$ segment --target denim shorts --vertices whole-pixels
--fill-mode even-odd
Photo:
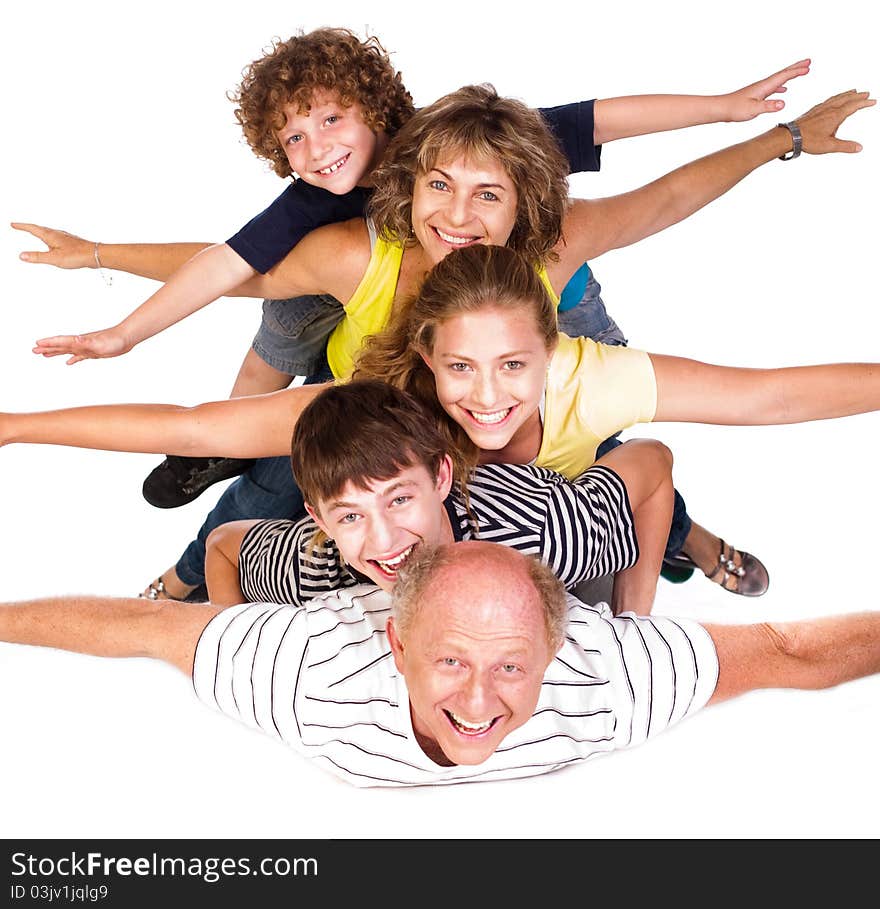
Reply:
[[[626,346],[627,340],[614,320],[608,315],[601,297],[601,286],[590,272],[580,300],[573,306],[558,312],[558,326],[560,331],[571,337],[587,337],[604,344]]]
[[[252,350],[268,365],[281,372],[293,376],[309,376],[317,372],[324,359],[327,340],[332,331],[345,315],[344,307],[330,295],[316,295],[280,300],[263,300],[262,322],[252,344]]]

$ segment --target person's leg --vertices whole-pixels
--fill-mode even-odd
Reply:
[[[287,387],[295,376],[310,376],[319,372],[322,367],[327,338],[344,314],[343,307],[333,298],[322,294],[281,300],[264,300],[261,325],[240,369],[230,396],[235,397],[272,392]],[[254,465],[253,460],[230,458],[187,458],[168,455],[145,479],[142,490],[144,498],[154,507],[165,508],[179,507],[192,501],[213,484],[242,474]],[[169,590],[174,582],[164,581]]]
[[[214,529],[228,523],[246,519],[291,518],[304,514],[303,498],[293,478],[288,456],[258,460],[226,489],[201,526],[195,539],[190,542],[174,566],[164,571],[141,595],[149,599],[170,599],[183,600],[193,596],[198,602],[208,599],[205,564],[207,539]]]
[[[229,606],[245,602],[240,580],[239,561],[241,542],[248,530],[256,524],[256,520],[230,522],[215,528],[208,537],[206,548],[205,571],[208,600],[216,605]]]
[[[288,373],[277,370],[264,361],[251,347],[247,352],[241,366],[230,394],[230,398],[243,397],[269,393],[287,388],[290,384],[295,375],[307,373]]]
[[[227,488],[200,528],[196,537],[187,547],[175,566],[176,575],[187,586],[194,587],[205,583],[205,555],[208,536],[216,528],[226,523],[249,519],[292,518],[305,514],[302,495],[293,478],[288,456],[265,459],[258,459],[254,465]]]
[[[769,585],[769,576],[765,567],[756,557],[728,546],[718,537],[692,521],[683,498],[676,488],[674,495],[672,518],[661,572],[662,576],[674,583],[680,583],[690,578],[697,567],[708,577],[731,591],[751,596],[763,595]],[[608,315],[601,297],[601,288],[586,263],[572,278],[561,295],[558,321],[560,330],[572,337],[588,337],[601,343],[613,345],[627,345],[627,340],[613,319]],[[621,443],[616,435],[602,443],[597,452],[597,459]]]

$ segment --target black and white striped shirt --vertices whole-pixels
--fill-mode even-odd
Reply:
[[[281,740],[356,786],[403,786],[507,779],[542,774],[605,753],[640,744],[704,706],[714,690],[718,672],[717,654],[707,631],[694,621],[659,617],[613,616],[606,605],[588,606],[570,596],[569,624],[565,643],[546,671],[534,716],[503,739],[497,751],[480,765],[443,767],[434,762],[420,749],[413,732],[406,683],[395,667],[384,629],[390,610],[390,596],[372,586],[360,585],[313,599],[303,606],[245,604],[222,611],[206,626],[196,649],[193,672],[195,692],[202,701]]]
[[[473,519],[468,515],[459,493],[453,491],[445,503],[456,540],[479,539],[506,545],[545,561],[567,587],[628,568],[638,559],[638,549],[626,487],[618,475],[607,467],[595,465],[573,482],[547,469],[522,465],[500,464],[479,466],[468,488]],[[246,535],[241,544],[239,568],[242,590],[247,600],[298,604],[329,591],[360,583],[343,562],[332,541],[310,552],[309,544],[317,529],[310,517],[298,521],[272,520],[259,522]]]

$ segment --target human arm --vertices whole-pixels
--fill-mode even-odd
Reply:
[[[305,385],[269,394],[245,397],[203,404],[189,408],[170,405],[142,404],[103,405],[34,413],[0,414],[0,444],[19,443],[51,444],[116,451],[142,452],[188,456],[219,456],[243,458],[269,457],[289,454],[292,430],[303,409],[327,385]]]
[[[200,604],[132,599],[75,596],[42,599],[0,605],[0,642],[47,647],[105,657],[150,657],[168,662],[187,674],[191,674],[196,646],[206,625],[224,608],[207,603]]]
[[[738,122],[750,120],[765,112],[778,112],[784,108],[784,101],[768,97],[786,91],[786,83],[809,72],[811,59],[803,59],[761,80],[733,92],[717,95],[639,95],[596,100],[594,107],[594,128],[593,141],[597,145],[623,138],[717,122]]]
[[[107,329],[74,336],[54,336],[38,340],[32,352],[48,357],[70,355],[67,364],[71,365],[85,359],[113,357],[127,353],[140,342],[151,337],[235,289],[256,272],[226,244],[215,244],[202,249],[175,271],[161,288],[118,324]]]
[[[326,224],[341,222],[362,216],[366,202],[366,190],[358,188],[349,193],[338,196],[300,181],[294,181],[273,202],[241,228],[227,243],[254,271],[264,274],[272,269],[310,232]],[[47,246],[47,250],[22,252],[19,258],[28,263],[48,264],[67,269],[99,267],[121,271],[161,281],[168,281],[173,273],[192,257],[212,244],[207,243],[129,244],[96,243],[64,231],[30,223],[12,222],[12,228],[31,234]]]
[[[206,540],[205,577],[209,601],[217,605],[229,606],[245,602],[246,599],[242,591],[239,564],[241,544],[245,536],[258,522],[257,520],[243,520],[224,523],[213,529]]]
[[[88,240],[61,230],[24,222],[12,222],[11,226],[15,229],[31,234],[47,246],[47,250],[25,251],[18,256],[23,261],[35,264],[47,264],[64,269],[97,268],[99,263],[104,269],[121,271],[159,281],[167,281],[174,272],[195,255],[211,245],[207,243],[129,244],[110,244]]]
[[[638,545],[638,557],[634,564],[615,575],[611,605],[615,615],[625,610],[645,616],[651,613],[669,532],[673,506],[672,455],[666,446],[654,440],[632,439],[611,450],[598,460],[594,466],[609,467],[618,475],[625,485]],[[619,550],[621,541],[618,536],[611,548]]]
[[[80,335],[59,335],[39,340],[33,352],[47,356],[70,355],[69,364],[86,358],[116,356],[126,352],[138,342],[155,334],[216,298],[219,285],[225,286],[224,295],[281,299],[326,292],[341,300],[348,300],[363,274],[370,256],[369,239],[364,220],[359,218],[345,223],[327,225],[309,234],[267,275],[258,274],[226,244],[213,245],[203,249],[176,272],[166,284],[125,320],[112,328]],[[123,260],[129,264],[143,253],[143,246],[123,246],[112,249],[124,251],[112,263]],[[157,245],[153,249],[157,265],[173,256],[172,246]],[[215,275],[213,287],[206,284],[205,273]],[[252,276],[235,286],[231,283],[245,274]]]
[[[703,625],[712,638],[718,656],[719,670],[717,685],[709,703],[716,703],[753,690],[770,688],[823,689],[880,672],[880,612],[864,612],[805,621],[743,625]]]
[[[792,136],[787,129],[775,127],[761,135],[690,163],[639,189],[613,197],[595,200],[574,200],[563,223],[564,238],[556,247],[561,259],[547,266],[554,288],[560,290],[579,266],[609,250],[627,246],[682,220],[725,193],[755,169],[792,150]],[[835,96],[816,106],[796,120],[803,137],[803,151],[811,155],[835,152],[853,153],[862,150],[857,142],[838,139],[836,133],[841,124],[855,112],[876,103],[866,92],[849,91]]]
[[[880,364],[861,363],[835,364],[768,369],[754,369],[719,366],[681,358],[650,354],[657,390],[655,421],[694,422],[728,425],[778,425],[833,418],[880,410]]]
[[[340,299],[348,299],[357,283],[357,277],[349,274],[353,256],[340,264],[338,257],[345,254],[345,247],[337,239],[339,224],[317,230],[294,248],[270,274],[259,275],[226,244],[210,246],[185,263],[164,286],[119,324],[108,329],[79,335],[59,335],[38,340],[33,352],[47,356],[69,355],[68,365],[87,358],[116,356],[127,352],[138,343],[156,334],[222,295],[284,299],[327,291]]]

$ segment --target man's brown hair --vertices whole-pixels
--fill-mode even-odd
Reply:
[[[287,178],[292,172],[283,148],[279,144],[276,134],[286,123],[283,107],[293,102],[301,112],[309,112],[315,91],[325,90],[337,94],[342,105],[360,104],[366,125],[375,132],[384,131],[392,136],[413,113],[412,99],[378,39],[372,36],[362,41],[350,30],[339,28],[322,28],[281,41],[277,38],[264,55],[245,68],[240,86],[228,97],[238,105],[235,114],[250,147],[258,157],[267,159],[278,176]]]
[[[447,449],[435,423],[412,396],[379,380],[356,380],[330,387],[313,400],[304,410],[297,423],[292,438],[291,463],[294,475],[306,502],[313,507],[338,495],[349,481],[363,490],[374,480],[389,480],[407,467],[423,465],[433,479],[437,477]]]

